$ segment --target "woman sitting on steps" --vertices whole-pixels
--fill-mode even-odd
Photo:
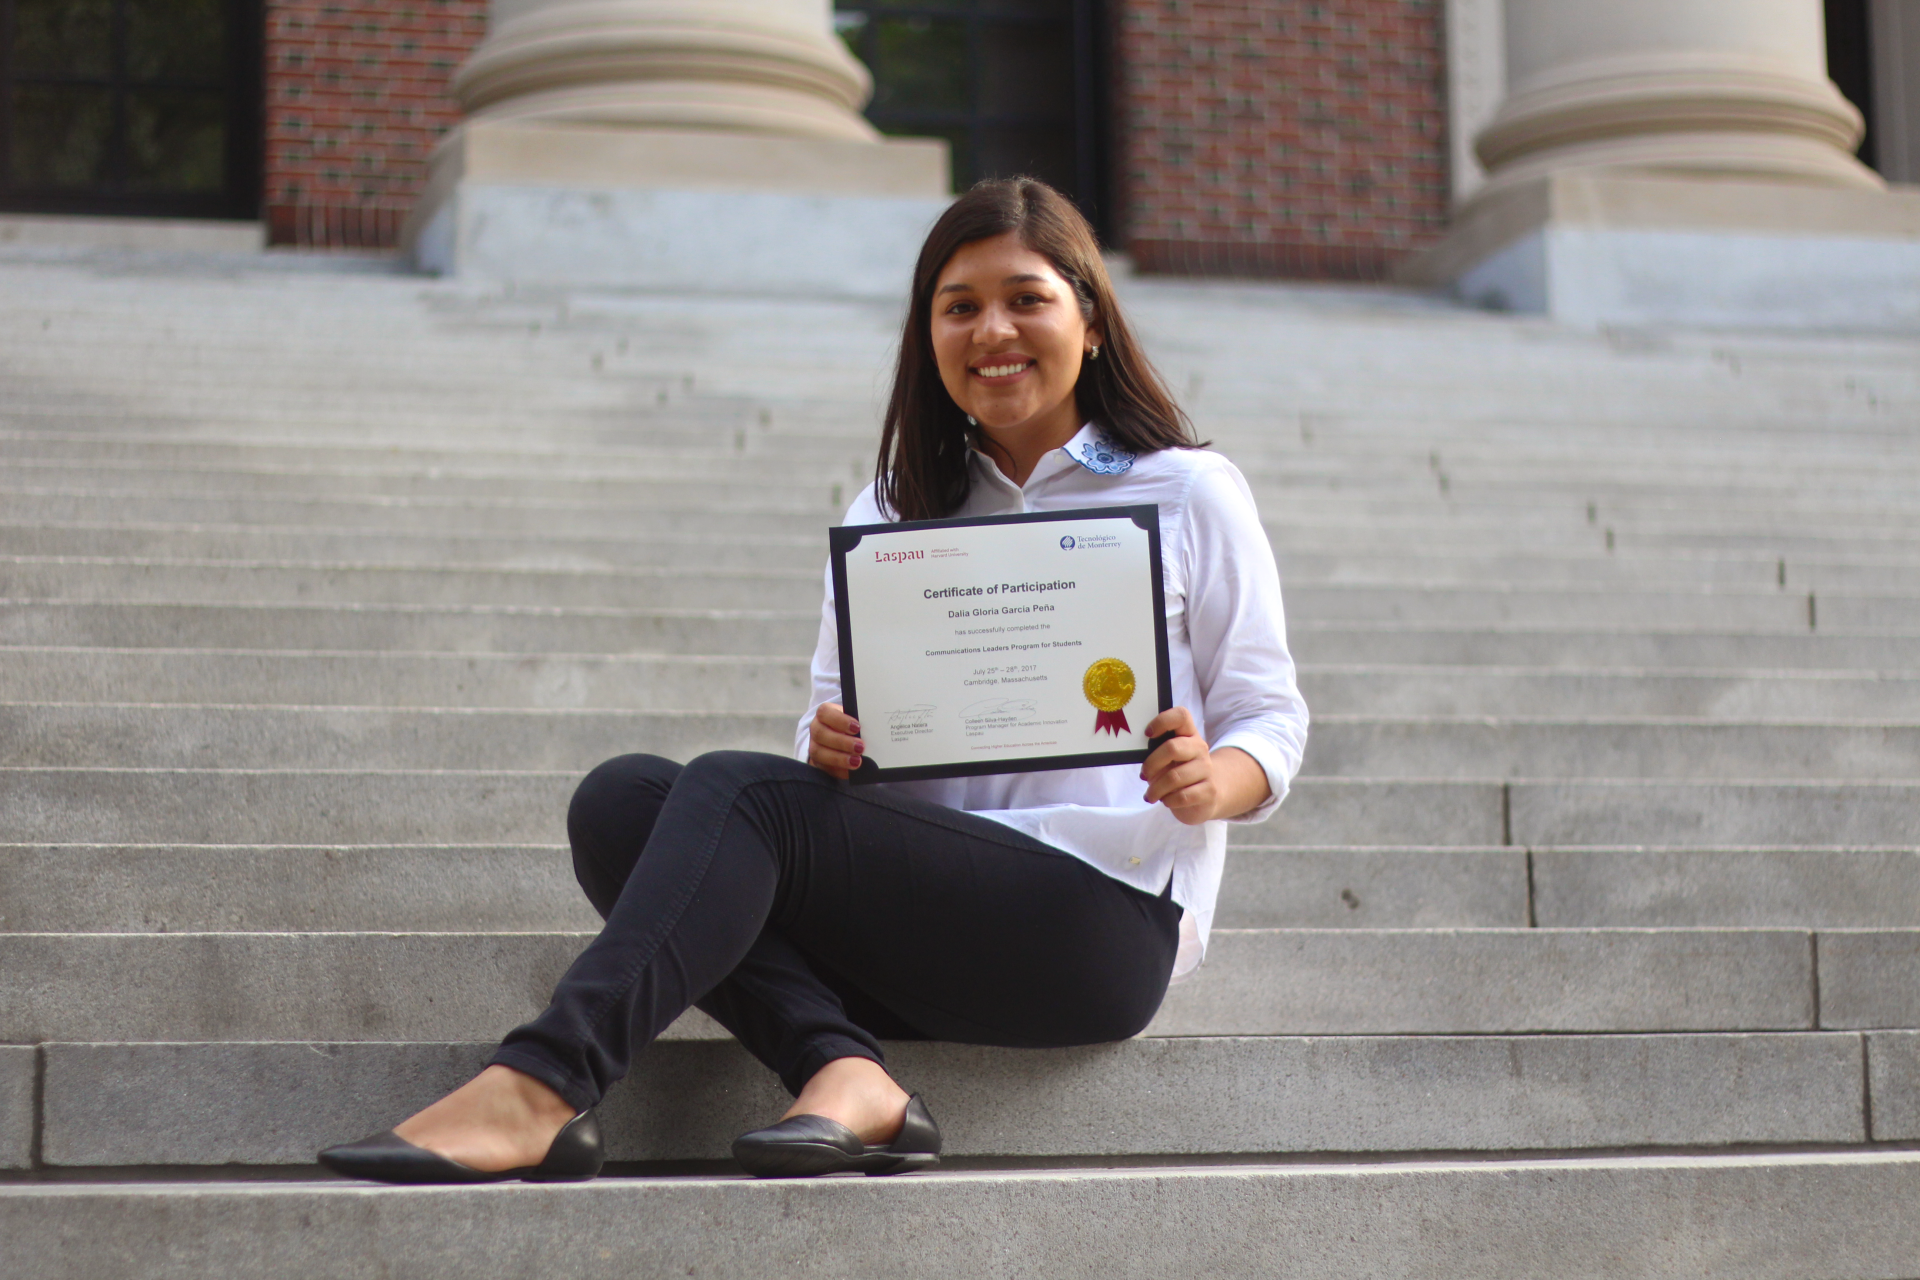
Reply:
[[[978,184],[939,218],[920,253],[874,480],[849,508],[846,524],[1158,503],[1174,706],[1145,726],[1148,737],[1172,734],[1144,764],[856,786],[845,780],[864,758],[861,727],[842,710],[832,579],[813,666],[813,705],[800,724],[797,758],[725,750],[680,765],[644,754],[618,757],[591,771],[574,796],[567,823],[578,880],[607,925],[561,979],[545,1012],[509,1034],[478,1077],[381,1136],[323,1151],[321,1161],[339,1172],[396,1183],[591,1178],[603,1161],[592,1111],[640,1051],[690,1006],[708,1012],[775,1073],[797,1099],[780,1122],[737,1139],[733,1154],[753,1174],[890,1173],[934,1165],[941,1139],[928,1110],[886,1072],[881,1040],[922,1039],[1050,1048],[1127,1039],[1149,1025],[1171,980],[1200,964],[1225,859],[1225,821],[1262,821],[1278,804],[1300,763],[1308,723],[1287,648],[1277,569],[1245,482],[1230,462],[1201,448],[1124,323],[1090,227],[1066,199],[1040,182],[1017,179]]]

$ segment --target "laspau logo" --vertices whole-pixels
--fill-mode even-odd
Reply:
[[[1075,546],[1075,539],[1070,535],[1060,537],[1059,546],[1064,550],[1072,550]]]
[[[902,563],[910,561],[923,560],[926,553],[920,549],[910,551],[875,551],[875,562],[886,563]]]

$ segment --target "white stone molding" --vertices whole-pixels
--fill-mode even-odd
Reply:
[[[1792,181],[1876,189],[1882,180],[1851,155],[1862,130],[1861,116],[1826,76],[1823,8],[1815,0],[1506,0],[1507,98],[1475,144],[1492,186],[1520,184],[1558,171],[1632,169],[1701,176]]]
[[[548,285],[896,297],[905,291],[921,238],[950,199],[947,143],[941,140],[884,138],[858,113],[871,91],[871,76],[832,31],[829,0],[492,0],[489,34],[454,78],[454,91],[466,117],[434,150],[425,189],[402,234],[413,261],[440,274]]]
[[[1820,325],[1910,331],[1920,325],[1920,190],[1888,186],[1853,155],[1863,119],[1827,76],[1823,0],[1504,0],[1506,97],[1474,142],[1487,176],[1458,207],[1446,238],[1397,268],[1402,280],[1445,286],[1480,305],[1549,315],[1574,324]],[[1874,36],[1880,57],[1910,69],[1908,22],[1920,0],[1890,0],[1899,9]],[[1910,131],[1886,144],[1911,154]],[[1914,78],[1886,77],[1909,96]],[[1898,107],[1910,123],[1912,96]]]
[[[1451,195],[1456,206],[1468,198],[1485,180],[1485,171],[1474,149],[1474,139],[1495,115],[1504,96],[1506,79],[1503,0],[1447,0],[1445,14],[1448,81],[1448,113]]]
[[[1920,0],[1870,0],[1869,20],[1878,167],[1883,176],[1893,182],[1920,183]]]
[[[467,118],[604,126],[698,129],[873,141],[876,131],[858,114],[871,92],[871,76],[832,33],[824,0],[495,0],[489,34],[456,75],[452,88]]]

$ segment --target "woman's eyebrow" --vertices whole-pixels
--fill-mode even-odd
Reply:
[[[1005,286],[1023,283],[1048,283],[1049,278],[1041,274],[1023,273],[1004,278],[1001,283]],[[941,287],[936,291],[936,296],[956,292],[972,291],[974,286],[966,282],[955,282]]]

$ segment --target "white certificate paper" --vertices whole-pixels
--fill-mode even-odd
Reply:
[[[830,529],[844,705],[860,722],[867,755],[855,782],[976,775],[1141,762],[1149,751],[1146,724],[1171,705],[1157,506],[1144,505],[953,520],[842,527]]]

